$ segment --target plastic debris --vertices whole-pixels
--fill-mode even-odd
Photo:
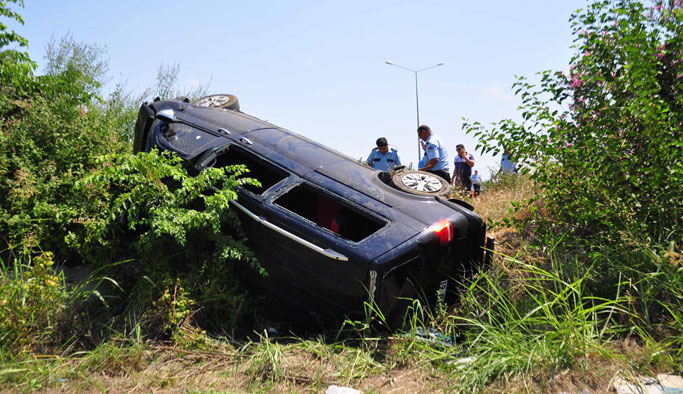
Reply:
[[[415,338],[418,340],[425,341],[437,345],[444,347],[452,347],[454,344],[454,338],[450,335],[444,334],[432,328],[425,329],[422,327],[416,327],[415,332]],[[401,335],[403,337],[410,337],[412,336],[410,332],[408,332]]]
[[[614,382],[613,387],[618,394],[672,394],[674,393],[683,394],[683,379],[681,376],[662,374],[660,374],[655,377],[638,377],[637,381],[627,380],[619,376]]]
[[[330,385],[325,392],[325,394],[361,394],[361,391],[352,388],[340,386],[332,385]]]

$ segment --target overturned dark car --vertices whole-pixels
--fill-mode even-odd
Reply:
[[[244,164],[251,170],[249,176],[260,180],[261,187],[248,186],[240,189],[238,201],[233,203],[238,210],[251,248],[268,274],[265,278],[255,271],[243,270],[241,278],[250,291],[267,297],[275,308],[296,320],[310,315],[326,320],[365,315],[381,310],[384,315],[401,317],[413,299],[420,299],[425,307],[452,301],[459,281],[482,266],[493,244],[491,238],[487,241],[485,224],[466,203],[445,197],[449,188],[439,177],[417,171],[396,171],[392,174],[370,168],[353,159],[297,134],[241,112],[236,97],[229,95],[213,95],[191,103],[183,99],[147,102],[140,109],[135,129],[134,151],[150,151],[153,147],[174,152],[183,159],[188,167],[198,171],[208,167]]]

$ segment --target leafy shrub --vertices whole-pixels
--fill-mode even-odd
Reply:
[[[227,207],[236,197],[234,187],[248,181],[237,178],[246,170],[241,167],[204,171],[197,177],[188,177],[177,159],[155,155],[130,155],[133,125],[139,104],[152,90],[137,96],[126,92],[122,82],[106,100],[100,97],[107,70],[103,49],[95,45],[79,43],[69,36],[48,45],[46,75],[34,76],[35,65],[25,53],[7,47],[11,45],[26,46],[26,40],[0,23],[0,179],[0,244],[10,245],[2,254],[10,273],[25,260],[49,250],[59,264],[87,263],[121,287],[108,288],[102,299],[111,306],[94,313],[105,325],[123,316],[134,327],[142,317],[149,328],[163,327],[164,335],[176,336],[182,323],[175,317],[177,311],[193,312],[201,304],[201,312],[193,315],[208,327],[234,327],[249,305],[234,279],[230,262],[241,261],[258,268],[256,261],[246,247],[237,216]],[[175,87],[179,66],[160,68],[155,88],[160,95],[180,94]],[[20,15],[2,3],[0,15],[22,22]],[[177,288],[189,289],[169,303],[166,296]],[[123,302],[117,304],[110,297],[119,295],[125,290]],[[202,94],[208,85],[203,85],[189,94]],[[27,267],[25,272],[33,272],[37,267]],[[23,7],[23,1],[10,1]],[[81,323],[80,318],[72,321],[74,325]]]
[[[542,71],[538,85],[521,76],[513,87],[522,100],[522,124],[503,119],[488,130],[477,123],[465,123],[462,128],[480,138],[478,149],[498,153],[504,148],[512,153],[514,161],[521,164],[540,189],[539,201],[529,207],[540,246],[564,252],[567,270],[585,270],[591,265],[595,274],[588,278],[586,291],[595,296],[615,298],[617,283],[627,280],[635,324],[659,339],[682,335],[680,323],[683,313],[679,290],[683,285],[679,257],[683,246],[683,92],[683,7],[680,1],[654,1],[649,8],[638,0],[598,1],[575,13],[570,20],[574,29],[576,54],[571,60],[568,72]],[[578,261],[572,261],[571,256],[579,256]]]
[[[235,189],[239,185],[255,182],[248,178],[241,178],[247,169],[243,166],[232,166],[221,168],[208,168],[191,178],[183,167],[181,159],[168,153],[161,155],[154,152],[104,156],[98,159],[98,169],[76,184],[82,202],[96,200],[79,230],[69,234],[68,239],[71,246],[82,251],[93,264],[107,264],[117,260],[132,259],[129,263],[117,267],[117,271],[108,273],[119,283],[123,283],[127,296],[127,308],[138,308],[142,317],[146,308],[152,308],[147,315],[155,323],[146,325],[156,331],[159,326],[166,335],[174,335],[188,315],[193,304],[197,303],[203,309],[195,316],[203,328],[221,330],[232,330],[247,311],[246,297],[236,284],[232,263],[237,262],[250,265],[252,269],[261,269],[253,255],[245,245],[246,238],[240,227],[239,219],[229,203],[237,198]],[[164,311],[161,307],[171,308]]]
[[[523,100],[521,125],[509,120],[498,122],[490,131],[477,124],[465,123],[464,128],[480,138],[479,150],[500,152],[502,145],[512,152],[516,161],[534,169],[531,177],[543,187],[545,203],[554,216],[545,226],[551,233],[566,232],[594,242],[596,237],[612,244],[621,242],[624,232],[644,243],[661,245],[673,239],[679,246],[683,235],[683,193],[683,149],[681,133],[683,122],[683,42],[683,11],[679,2],[657,2],[649,9],[639,2],[626,0],[615,2],[597,2],[572,16],[571,20],[576,36],[576,54],[572,59],[569,73],[548,71],[541,73],[541,83],[537,86],[521,77],[513,87]]]
[[[65,248],[63,236],[80,216],[81,206],[74,205],[73,185],[79,177],[96,166],[95,157],[99,155],[130,150],[129,144],[114,132],[116,118],[102,110],[97,93],[103,77],[101,56],[102,52],[97,47],[77,43],[66,39],[52,46],[47,76],[36,77],[33,73],[34,64],[25,53],[8,50],[1,51],[0,119],[0,196],[0,245],[21,245],[28,252],[39,253],[43,250],[52,250],[59,262],[74,255]],[[19,16],[3,6],[0,14]],[[3,24],[0,37],[8,35]],[[15,42],[25,45],[25,40],[15,38]],[[10,44],[3,38],[1,45]],[[100,64],[93,69],[92,64]]]

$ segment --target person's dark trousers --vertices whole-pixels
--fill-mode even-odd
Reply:
[[[478,196],[480,194],[481,186],[480,184],[474,184],[473,183],[474,191],[475,196]]]
[[[446,182],[450,184],[450,175],[448,171],[444,170],[429,170],[430,173],[440,176],[444,179],[446,180]]]

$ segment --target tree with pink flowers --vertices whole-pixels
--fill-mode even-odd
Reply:
[[[463,129],[479,138],[478,150],[498,153],[504,145],[542,188],[543,216],[536,219],[544,222],[544,235],[570,234],[594,243],[596,237],[610,244],[620,244],[624,237],[649,244],[666,245],[673,241],[680,249],[683,245],[683,119],[683,8],[680,0],[657,1],[648,6],[635,0],[597,2],[575,13],[570,20],[575,36],[575,52],[566,71],[547,71],[540,73],[540,83],[536,84],[521,76],[513,87],[522,100],[522,123],[504,120],[487,129],[476,123],[466,123]]]
[[[683,221],[683,8],[681,0],[656,0],[648,4],[633,0],[597,1],[572,15],[570,20],[574,35],[574,54],[565,71],[546,71],[539,73],[539,83],[521,76],[512,87],[523,102],[520,108],[522,121],[502,120],[487,128],[478,123],[464,123],[463,129],[479,138],[478,150],[497,154],[504,148],[540,188],[539,196],[525,205],[531,213],[523,224],[533,227],[537,245],[553,252],[553,259],[569,276],[589,271],[591,275],[583,284],[591,295],[611,299],[627,295],[634,325],[645,323],[643,331],[666,341],[673,337],[679,359],[683,353]]]

